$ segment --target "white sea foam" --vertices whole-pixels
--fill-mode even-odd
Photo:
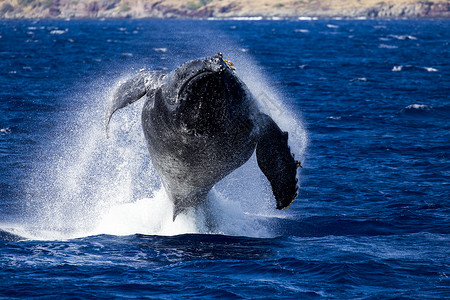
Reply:
[[[51,30],[50,33],[52,35],[61,35],[66,33],[70,30],[68,29],[61,30],[59,29],[53,29],[55,30]]]
[[[261,16],[257,16],[253,17],[234,17],[230,19],[237,20],[244,20],[259,21],[265,19]]]
[[[343,118],[340,116],[330,116],[326,119],[335,120],[340,120]]]
[[[308,33],[311,32],[307,29],[295,29],[294,32],[303,33]]]
[[[11,129],[8,127],[4,128],[0,128],[0,135],[4,135],[9,134],[11,133]]]
[[[166,48],[153,48],[153,50],[156,52],[165,53],[169,50]]]
[[[299,19],[297,20],[305,21],[309,21],[318,20],[318,17],[310,17],[306,16],[302,16],[297,18]]]
[[[98,224],[92,232],[95,234],[129,235],[137,233],[153,235],[172,235],[186,233],[198,233],[199,229],[195,222],[191,221],[194,219],[193,211],[180,215],[174,222],[172,221],[173,211],[173,206],[163,188],[156,190],[152,198],[143,198],[132,202],[124,203],[118,203],[106,209],[100,217]]]
[[[429,72],[438,72],[438,69],[430,67],[423,67],[423,69]]]
[[[406,69],[414,69],[423,70],[429,72],[438,72],[439,70],[435,68],[431,67],[418,67],[410,65],[401,65],[397,66],[394,66],[392,69],[393,72],[398,72],[402,71]]]
[[[390,35],[387,37],[393,38],[399,40],[417,40],[417,38],[413,36],[409,35]]]
[[[352,82],[367,82],[368,80],[367,78],[363,77],[358,77],[360,78],[356,78],[349,80]]]
[[[381,44],[380,43],[379,48],[384,49],[382,48],[387,49],[396,49],[399,47],[394,45]]]
[[[407,106],[406,105],[405,109],[410,110],[431,110],[432,108],[432,107],[427,105],[421,104],[412,104]]]

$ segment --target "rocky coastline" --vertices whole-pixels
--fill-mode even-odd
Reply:
[[[384,1],[372,0],[305,0],[301,1],[281,0],[267,0],[263,1],[249,0],[245,1],[223,0],[195,0],[189,1],[167,0],[41,0],[0,0],[0,19],[68,19],[91,18],[195,18],[203,19],[208,18],[224,19],[229,18],[252,18],[267,19],[290,18],[438,18],[450,18],[450,0],[427,1],[411,0],[388,0]]]

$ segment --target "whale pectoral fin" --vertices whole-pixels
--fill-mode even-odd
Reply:
[[[152,72],[143,70],[135,76],[129,79],[124,82],[119,82],[119,83],[109,103],[108,109],[106,115],[106,131],[108,135],[109,123],[113,114],[119,109],[123,108],[132,103],[142,98],[146,94],[152,95],[156,89],[158,85],[159,81],[165,74],[162,72]]]
[[[291,153],[288,143],[288,133],[282,131],[274,121],[268,115],[263,115],[264,125],[262,132],[256,148],[256,152],[258,165],[269,181],[272,187],[273,193],[276,199],[277,205],[277,209],[283,209],[289,206],[297,196],[298,191],[296,174],[298,164]]]

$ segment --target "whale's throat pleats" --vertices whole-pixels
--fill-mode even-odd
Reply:
[[[228,101],[227,92],[224,86],[222,76],[215,74],[206,73],[199,75],[188,83],[185,87],[181,95],[182,99],[180,102],[179,115],[181,125],[187,130],[199,135],[208,134],[220,129],[228,115]]]

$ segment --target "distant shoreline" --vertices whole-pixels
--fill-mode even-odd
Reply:
[[[228,0],[194,0],[188,1],[170,0],[54,0],[0,0],[0,19],[140,19],[206,19],[229,20],[280,20],[297,19],[302,20],[325,19],[450,19],[450,0],[427,1],[421,0],[305,0],[300,1],[284,0],[265,0],[261,1],[253,0],[240,1]]]
[[[144,17],[137,18],[129,17],[121,17],[99,18],[87,17],[65,18],[22,17],[18,18],[0,18],[0,21],[70,21],[95,20],[99,21],[120,20],[161,20],[184,21],[182,20],[203,21],[319,21],[323,20],[344,21],[346,20],[351,21],[358,21],[395,20],[450,20],[450,17],[390,17],[392,18],[384,17],[371,18],[361,17],[287,17],[281,18],[277,17],[273,18],[269,17],[240,17],[232,18],[234,17],[218,18],[213,17],[211,18],[194,18],[190,17],[176,18]]]

